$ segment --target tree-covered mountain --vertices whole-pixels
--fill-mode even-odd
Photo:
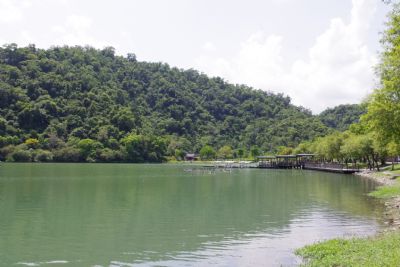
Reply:
[[[232,85],[219,78],[210,78],[194,70],[181,70],[162,63],[138,62],[134,54],[130,54],[126,57],[117,56],[113,48],[107,48],[100,50],[89,47],[54,47],[46,50],[37,48],[33,45],[21,48],[13,44],[0,47],[0,158],[12,160],[32,160],[41,156],[31,151],[39,151],[44,159],[63,161],[89,160],[100,161],[159,161],[166,155],[180,155],[184,152],[197,152],[207,144],[217,150],[223,146],[249,151],[251,147],[258,146],[261,151],[275,151],[278,146],[294,146],[302,141],[326,134],[331,130],[308,110],[291,104],[289,97],[253,89],[244,85]]]
[[[367,110],[365,106],[357,104],[344,104],[331,108],[329,108],[322,112],[318,116],[323,123],[327,126],[335,129],[340,131],[344,131],[348,129],[351,124],[359,122],[361,115],[366,114]]]

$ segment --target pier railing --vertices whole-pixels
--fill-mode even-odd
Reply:
[[[288,155],[266,156],[261,156],[257,157],[258,161],[258,168],[274,168],[297,169],[322,170],[330,172],[350,173],[359,172],[359,165],[352,163],[348,163],[330,162],[317,160],[313,157],[317,156],[314,154],[297,154],[295,155]]]

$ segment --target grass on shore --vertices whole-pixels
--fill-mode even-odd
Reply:
[[[297,250],[296,253],[301,256],[306,260],[304,266],[364,266],[400,266],[400,231],[391,231],[374,237],[366,238],[340,239],[334,239],[319,243],[307,246]]]
[[[393,172],[398,173],[400,173],[400,164],[396,164],[395,163]]]
[[[396,174],[400,174],[400,164],[398,163],[397,163],[393,166],[391,164],[386,166],[382,168],[382,170],[387,171],[391,171],[391,172]],[[392,168],[392,166],[393,167],[393,171]]]
[[[400,178],[397,178],[396,182],[397,183],[393,185],[381,186],[379,187],[374,191],[368,194],[370,196],[372,196],[378,198],[390,198],[398,196],[400,196]]]
[[[378,198],[390,198],[395,197],[400,195],[400,184],[398,184],[394,186],[383,186],[378,188],[377,190],[370,193],[369,192],[369,196],[372,196]]]

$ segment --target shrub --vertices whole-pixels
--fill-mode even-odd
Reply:
[[[10,157],[11,161],[20,162],[31,162],[32,160],[32,155],[31,151],[27,150],[17,150],[12,153],[11,153]]]
[[[81,154],[85,159],[92,158],[92,159],[95,158],[95,153],[97,149],[101,149],[102,148],[102,144],[99,142],[95,140],[89,139],[83,139],[78,142],[77,145],[80,150]]]
[[[0,149],[0,160],[3,161],[7,158],[7,156],[11,154],[11,153],[15,151],[15,146],[13,145],[10,145],[6,146]]]
[[[115,151],[108,148],[104,148],[106,149],[99,150],[97,154],[98,154],[97,157],[98,161],[103,162],[110,162],[121,161],[123,158],[123,156],[120,151]]]
[[[19,138],[15,136],[0,136],[0,147],[3,147],[9,145],[15,145],[19,143]]]
[[[213,159],[215,157],[216,153],[214,149],[210,146],[209,145],[205,145],[200,151],[200,156],[202,160],[207,159]]]
[[[72,147],[66,147],[55,151],[54,154],[54,158],[53,156],[54,161],[65,162],[78,162],[83,161],[83,158],[80,152],[80,150]]]
[[[45,162],[49,162],[53,160],[53,155],[50,151],[44,150],[38,150],[36,151],[35,152],[34,161]]]
[[[39,145],[39,140],[34,138],[28,138],[25,142],[26,145],[30,148],[37,148]]]

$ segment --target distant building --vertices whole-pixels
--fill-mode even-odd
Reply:
[[[193,153],[187,153],[185,156],[185,160],[188,161],[195,161],[199,159],[199,156]]]

